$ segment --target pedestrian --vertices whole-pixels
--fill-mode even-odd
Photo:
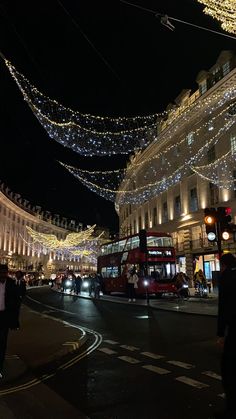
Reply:
[[[21,302],[22,301],[26,294],[26,282],[24,278],[24,275],[22,271],[19,270],[15,272],[15,276],[16,278],[15,282],[17,286],[18,291],[20,298]]]
[[[127,279],[128,297],[129,298],[128,300],[129,302],[133,301],[134,302],[136,301],[135,296],[136,298],[136,291],[135,291],[138,287],[138,281],[139,279],[135,268],[136,267],[132,268],[130,272],[127,273]]]
[[[3,368],[5,357],[9,329],[11,330],[15,330],[19,329],[19,317],[20,299],[18,290],[14,280],[8,276],[8,266],[4,264],[0,264],[0,378],[3,378]]]
[[[218,343],[223,349],[221,361],[221,368],[222,384],[225,395],[225,412],[222,414],[215,417],[217,418],[236,419],[236,407],[235,403],[236,389],[236,340],[236,306],[235,302],[236,290],[236,258],[230,253],[226,253],[220,258],[221,272],[219,283],[218,314],[218,328],[217,326]]]
[[[75,276],[75,291],[77,295],[80,294],[81,291],[82,279],[80,275],[76,275],[78,276]]]

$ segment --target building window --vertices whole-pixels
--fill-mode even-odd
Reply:
[[[234,154],[236,153],[236,135],[231,135],[230,140],[231,149],[231,153]]]
[[[180,195],[179,195],[175,197],[174,206],[174,208],[175,218],[179,217],[181,214],[181,202]]]
[[[153,226],[157,226],[157,208],[155,208],[157,207],[153,208]]]
[[[168,211],[167,202],[164,202],[162,206],[162,222],[164,223],[168,221]]]
[[[199,84],[199,91],[201,95],[205,93],[207,90],[207,81],[205,80]]]
[[[207,155],[207,159],[208,163],[214,162],[216,158],[215,151],[215,146],[213,146],[208,150]]]
[[[230,72],[230,63],[229,61],[225,63],[224,63],[222,67],[223,75],[224,76]]]
[[[188,133],[187,138],[187,143],[189,147],[193,142],[194,140],[194,134],[195,133],[192,132]]]
[[[198,209],[198,205],[197,188],[195,187],[190,190],[190,203],[189,208],[190,206],[190,212],[197,211]]]
[[[211,205],[218,204],[219,200],[219,189],[216,184],[211,183],[209,184],[210,192],[210,203]]]

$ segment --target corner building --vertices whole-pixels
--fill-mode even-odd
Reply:
[[[142,152],[136,153],[131,159],[127,169],[126,174],[116,198],[116,209],[119,215],[120,231],[120,237],[136,233],[144,228],[150,231],[167,232],[171,234],[177,255],[177,269],[187,273],[192,279],[195,269],[202,268],[210,281],[214,276],[214,272],[219,270],[219,260],[217,244],[208,241],[206,234],[204,220],[204,208],[226,206],[232,208],[232,223],[236,222],[236,88],[236,55],[230,51],[222,51],[215,65],[207,71],[201,71],[196,78],[198,89],[193,93],[189,90],[183,90],[173,103],[168,106],[164,117],[160,117],[157,127],[157,135],[149,146]],[[222,242],[222,250],[236,253],[236,247],[234,238],[232,233],[228,242]]]
[[[32,205],[18,194],[13,192],[4,184],[0,182],[0,263],[7,263],[11,272],[19,269],[26,272],[39,273],[43,274],[48,279],[52,273],[54,274],[60,270],[64,270],[68,267],[72,270],[78,271],[83,274],[91,273],[96,271],[96,263],[83,256],[67,256],[49,250],[38,244],[34,244],[32,239],[27,232],[26,226],[30,227],[37,232],[55,235],[58,240],[64,240],[69,233],[81,231],[84,226],[80,223],[76,225],[75,220],[69,220],[65,217],[61,217],[57,214],[52,214],[48,211],[42,211],[41,207]]]

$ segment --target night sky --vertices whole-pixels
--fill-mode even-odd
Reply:
[[[175,26],[174,32],[164,27],[154,13],[136,8],[116,0],[72,0],[22,1],[1,0],[0,5],[0,50],[41,92],[64,105],[80,112],[103,116],[126,116],[147,115],[163,111],[184,88],[196,89],[195,79],[199,71],[211,68],[222,50],[236,50],[236,40],[222,36],[175,21],[171,21]],[[29,108],[3,62],[0,61],[0,89],[1,93],[0,110],[1,126],[0,177],[14,192],[19,193],[33,204],[40,205],[45,209],[87,224],[97,224],[110,227],[114,231],[118,231],[118,219],[113,204],[91,192],[59,164],[57,160],[89,170],[124,167],[128,157],[96,158],[83,157],[50,139]],[[226,34],[222,31],[218,22],[203,14],[203,6],[195,0],[136,0],[135,4],[155,12]]]

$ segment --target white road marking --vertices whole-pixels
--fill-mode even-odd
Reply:
[[[64,346],[69,346],[73,347],[73,350],[75,350],[79,348],[79,342],[69,342],[69,341],[62,344]]]
[[[135,364],[140,363],[140,361],[134,358],[127,356],[119,356],[118,358],[122,360],[131,364]]]
[[[141,352],[141,356],[142,355],[155,359],[160,359],[165,357],[163,355],[159,355],[154,353],[148,352]]]
[[[151,365],[143,365],[145,366],[141,366],[145,369],[149,370],[158,374],[163,375],[171,373],[171,371],[167,370],[166,369]]]
[[[108,343],[114,345],[118,344],[120,342],[112,341],[114,340],[110,340],[106,339],[108,340],[103,340],[103,342]]]
[[[141,349],[134,346],[124,345],[120,345],[121,348],[126,349],[130,351],[133,351]]]
[[[108,355],[116,354],[117,352],[105,347],[100,348],[102,347],[98,348],[98,350]]]
[[[185,376],[179,376],[181,377],[177,377],[176,380],[191,386],[199,389],[205,388],[210,386],[208,385],[203,383]]]
[[[195,366],[191,364],[188,364],[183,362],[172,360],[171,361],[167,361],[167,363],[177,366],[182,367],[180,368],[188,369],[195,368]]]
[[[206,371],[202,372],[202,374],[208,376],[217,380],[221,380],[221,376],[211,371]]]

